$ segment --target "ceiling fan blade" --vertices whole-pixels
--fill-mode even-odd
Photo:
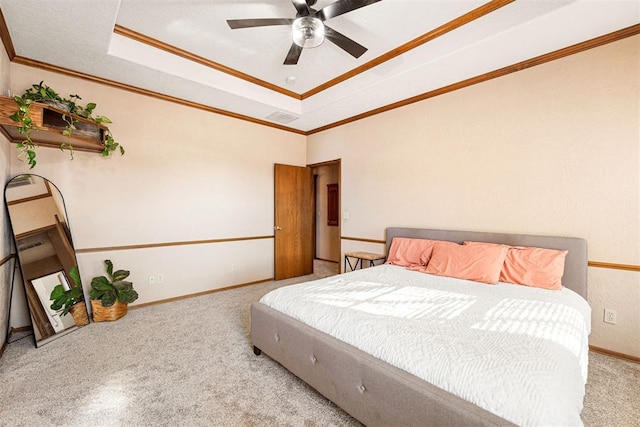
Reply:
[[[292,45],[288,53],[286,59],[285,57],[284,65],[296,65],[302,52],[303,48],[294,43],[292,43]]]
[[[350,1],[344,0],[340,0],[328,5],[316,12],[315,17],[319,18],[322,22],[327,20],[368,5],[373,4],[381,0],[356,0]]]
[[[311,12],[309,6],[309,4],[304,0],[291,0],[293,4],[297,11],[297,16],[309,16]]]
[[[326,39],[330,41],[354,57],[358,58],[364,54],[368,49],[349,38],[340,33],[325,25],[325,35]]]
[[[264,19],[239,19],[227,20],[228,25],[232,29],[236,29],[256,27],[270,26],[283,25],[289,25],[293,23],[293,19],[281,18],[266,18]]]

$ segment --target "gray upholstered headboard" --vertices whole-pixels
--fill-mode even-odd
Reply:
[[[500,233],[444,230],[406,228],[398,228],[394,227],[386,229],[387,254],[393,237],[404,237],[451,241],[461,243],[467,240],[494,243],[500,243],[515,246],[526,246],[539,247],[560,250],[568,250],[565,262],[565,268],[562,282],[564,286],[576,292],[587,299],[587,247],[586,240],[580,238],[528,235]]]

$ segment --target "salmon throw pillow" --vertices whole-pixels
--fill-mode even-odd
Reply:
[[[418,270],[423,270],[428,263],[432,253],[434,245],[438,243],[453,245],[458,245],[455,243],[427,239],[405,238],[395,237],[392,241],[386,263],[389,264],[403,266]]]
[[[475,281],[479,282],[495,284],[499,281],[501,270],[507,254],[508,246],[492,245],[465,245],[446,245],[434,244],[433,253],[425,271],[426,273]]]
[[[508,252],[501,274],[500,281],[505,282],[537,287],[552,290],[558,290],[562,288],[561,280],[564,272],[564,267],[566,255],[569,251],[564,251],[532,247],[511,247]]]
[[[509,246],[508,252],[503,265],[500,276],[500,282],[511,283],[553,290],[558,290],[562,288],[561,280],[564,273],[564,265],[567,251],[556,250],[536,247],[517,247]],[[470,246],[507,246],[497,244],[465,241],[463,245]]]

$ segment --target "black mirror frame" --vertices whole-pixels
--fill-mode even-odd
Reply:
[[[58,187],[52,182],[41,175],[27,173],[17,175],[8,180],[4,189],[5,207],[9,225],[11,229],[12,239],[13,245],[15,249],[14,256],[15,258],[12,276],[8,311],[7,340],[11,329],[10,316],[14,291],[15,271],[19,268],[25,294],[25,299],[33,332],[32,334],[35,347],[38,347],[47,343],[77,329],[82,325],[71,326],[47,336],[39,340],[36,337],[33,313],[34,309],[27,293],[27,287],[23,265],[21,259],[13,221],[9,210],[10,202],[7,198],[7,190],[10,184],[15,178],[26,175],[39,178],[48,186],[50,192],[57,191],[62,203],[62,207],[58,206],[58,211],[64,215],[64,223],[66,226],[64,233],[66,239],[70,245],[71,251],[68,255],[72,253],[76,267],[78,265],[77,257],[73,243],[66,204],[62,193]],[[82,303],[86,314],[87,304],[83,288],[82,293]],[[69,275],[63,265],[62,271],[66,279],[69,280]],[[55,274],[56,272],[48,273],[42,277],[45,277],[49,274]],[[82,283],[78,284],[82,289]]]

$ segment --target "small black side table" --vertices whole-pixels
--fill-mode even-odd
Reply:
[[[347,272],[347,263],[349,266],[351,272],[358,268],[358,265],[360,265],[360,269],[362,269],[364,260],[369,260],[369,266],[371,267],[375,266],[375,261],[383,260],[387,257],[383,254],[379,254],[367,252],[346,252],[344,258],[344,272]],[[355,265],[352,265],[349,258],[356,258]]]

